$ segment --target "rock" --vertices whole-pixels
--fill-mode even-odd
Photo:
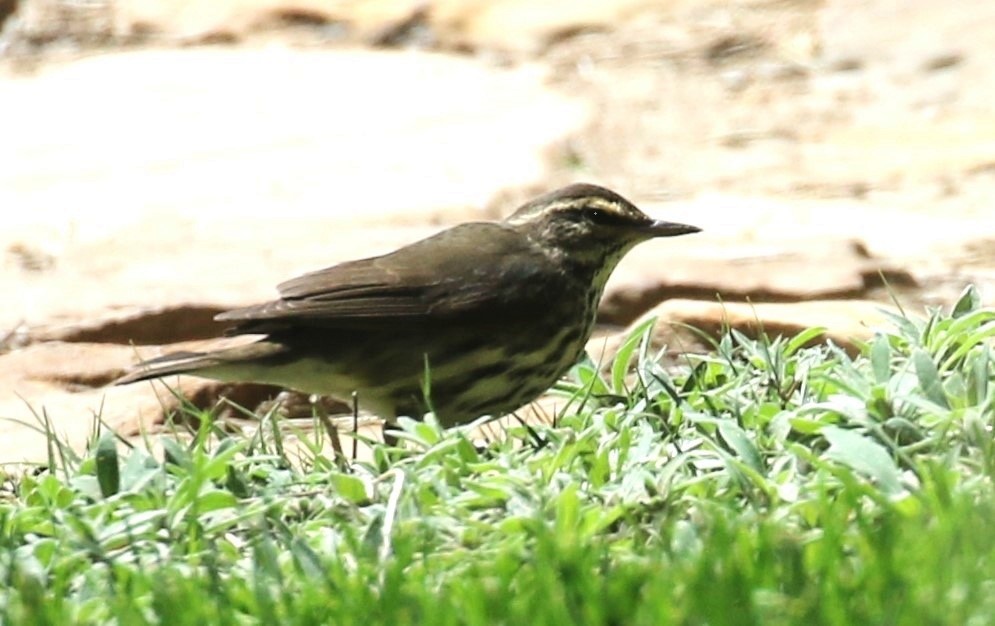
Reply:
[[[215,321],[213,317],[224,311],[226,307],[197,304],[187,304],[180,302],[163,306],[135,305],[130,312],[118,313],[97,313],[94,317],[73,323],[41,325],[34,327],[29,334],[31,342],[57,341],[68,342],[92,342],[128,345],[157,345],[173,343],[180,341],[218,337],[224,332],[226,325]]]
[[[904,270],[892,267],[884,260],[872,258],[858,240],[826,237],[811,239],[793,238],[752,243],[729,242],[725,245],[715,245],[715,239],[709,239],[707,228],[702,235],[679,240],[647,243],[636,249],[622,263],[609,282],[599,313],[600,322],[615,324],[627,324],[659,302],[676,297],[691,297],[708,300],[717,298],[722,301],[747,300],[755,302],[809,300],[832,298],[859,297],[881,283],[879,272],[884,273],[892,285],[915,285],[915,278]]]
[[[443,43],[476,49],[483,48],[532,53],[538,52],[563,37],[586,31],[612,30],[618,23],[638,13],[653,10],[659,11],[660,5],[649,0],[606,0],[579,2],[572,0],[555,0],[540,2],[525,0],[437,0],[432,3],[431,15],[439,38]]]
[[[46,67],[31,78],[16,76],[0,82],[0,95],[10,119],[44,119],[44,126],[6,129],[0,155],[6,165],[0,173],[1,205],[19,209],[12,226],[39,225],[63,241],[75,225],[77,239],[87,240],[108,225],[111,229],[155,215],[229,222],[260,216],[361,219],[366,223],[419,223],[429,216],[484,205],[499,189],[539,181],[545,170],[543,150],[585,122],[588,106],[543,87],[543,73],[532,65],[504,71],[464,58],[418,53],[271,49],[192,49],[119,52]],[[57,105],[74,94],[80,82],[100,91],[102,99],[78,101],[68,113]],[[100,207],[80,208],[79,198],[100,198]],[[166,118],[182,120],[181,128],[157,122]]]
[[[771,338],[778,336],[792,336],[813,326],[826,329],[816,341],[831,340],[852,355],[859,351],[858,342],[870,339],[875,329],[891,324],[885,312],[899,313],[894,307],[877,302],[862,300],[826,300],[785,303],[768,303],[708,302],[693,300],[675,299],[663,303],[646,313],[644,318],[652,316],[658,318],[655,342],[661,344],[674,335],[669,327],[681,327],[685,325],[704,331],[717,339],[726,327],[734,328],[751,337],[757,337],[761,331]],[[679,345],[667,344],[674,349],[681,349]]]
[[[878,64],[896,65],[902,71],[938,67],[931,62],[936,59],[953,59],[960,55],[950,50],[951,43],[972,48],[991,46],[990,25],[995,16],[995,6],[957,0],[951,4],[939,4],[929,0],[908,0],[901,2],[866,3],[861,0],[837,0],[827,4],[820,13],[817,27],[823,55],[831,59],[855,58]],[[945,68],[950,63],[942,62],[938,65]]]
[[[229,384],[188,377],[175,377],[166,383],[178,393],[171,392],[164,383],[140,383],[124,386],[108,386],[137,359],[135,348],[109,344],[51,342],[32,345],[0,356],[0,434],[0,463],[43,463],[47,461],[48,443],[43,433],[46,421],[58,438],[77,451],[82,450],[95,430],[97,418],[124,437],[136,437],[159,430],[170,415],[177,415],[177,424],[190,417],[180,408],[184,402],[203,410],[211,409],[229,417],[245,417],[235,406],[253,411],[278,394],[280,389],[270,386],[254,384]],[[155,352],[145,349],[143,356],[150,356]],[[177,348],[197,346],[180,344]]]
[[[92,242],[68,244],[55,267],[45,272],[0,272],[0,287],[18,295],[0,314],[0,329],[11,329],[23,322],[28,341],[50,340],[147,344],[163,344],[218,336],[227,326],[213,321],[215,313],[277,297],[277,284],[299,274],[343,261],[389,251],[434,232],[435,227],[374,228],[334,221],[298,219],[287,221],[275,216],[214,228],[209,220],[172,220],[153,216],[134,225],[124,224]],[[303,238],[302,231],[318,235]]]
[[[43,434],[45,422],[49,423],[53,432],[77,450],[82,449],[96,428],[95,416],[99,415],[105,424],[120,432],[136,432],[141,429],[143,415],[150,420],[162,413],[157,406],[140,402],[133,392],[122,388],[109,395],[94,389],[112,379],[130,351],[129,347],[117,346],[49,343],[30,346],[0,356],[0,419],[0,463],[46,462],[48,451],[47,440]],[[106,406],[117,406],[117,411],[102,410]]]
[[[232,42],[261,29],[308,25],[343,24],[354,38],[362,39],[365,34],[403,20],[421,5],[420,0],[342,0],[332,3],[321,0],[298,0],[290,3],[285,0],[177,0],[167,3],[150,0],[116,0],[113,4],[112,34],[119,39],[153,38],[170,42]],[[30,32],[51,31],[54,11],[52,7],[45,6],[33,12],[26,27]]]
[[[589,29],[610,29],[619,21],[639,12],[657,8],[656,4],[647,0],[605,0],[597,2],[572,2],[567,0],[539,3],[520,0],[343,0],[333,3],[317,0],[287,2],[283,0],[181,0],[165,3],[148,0],[119,0],[115,5],[115,26],[118,36],[127,38],[137,33],[156,33],[160,38],[173,41],[195,41],[216,40],[220,37],[236,40],[261,29],[293,23],[342,24],[351,40],[390,46],[406,42],[405,29],[415,24],[431,34],[421,42],[436,43],[447,49],[475,50],[480,48],[519,52],[537,52],[560,37]]]
[[[36,76],[0,80],[0,100],[10,118],[44,120],[40,124],[10,124],[0,145],[0,204],[4,209],[4,226],[0,233],[0,290],[14,295],[0,311],[0,337],[22,322],[46,339],[163,341],[202,337],[215,330],[208,321],[215,310],[272,298],[278,282],[340,261],[385,252],[431,233],[439,224],[474,219],[497,191],[538,181],[546,169],[544,149],[584,122],[587,106],[544,88],[541,73],[527,66],[511,71],[485,67],[471,60],[416,53],[270,49],[262,50],[196,49],[115,53],[44,67]],[[133,333],[132,319],[144,309],[152,310],[160,328]],[[79,83],[101,93],[100,99],[77,99]],[[165,338],[160,329],[173,327],[178,334]],[[178,318],[191,328],[176,328]]]
[[[12,50],[23,52],[24,44],[35,46],[54,43],[69,44],[74,48],[82,44],[97,45],[108,42],[114,34],[112,2],[103,1],[79,3],[60,0],[33,0],[28,2],[12,3],[21,5],[13,21],[13,27],[6,31],[4,44],[9,44]]]

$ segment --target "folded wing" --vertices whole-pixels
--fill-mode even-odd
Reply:
[[[536,281],[532,280],[538,272],[544,271],[543,255],[531,247],[527,240],[507,227],[496,223],[477,223],[458,226],[384,256],[348,262],[300,276],[277,286],[282,298],[267,303],[222,313],[217,320],[236,322],[231,334],[278,332],[303,327],[358,328],[380,325],[393,321],[417,324],[443,321],[457,312],[464,316],[476,309],[482,315],[508,315],[508,311],[501,311],[500,285],[528,291]]]

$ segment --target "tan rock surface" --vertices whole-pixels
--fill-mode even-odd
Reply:
[[[384,32],[414,20],[423,23],[433,41],[447,48],[475,49],[480,48],[532,53],[539,51],[559,37],[589,29],[608,29],[620,21],[643,12],[665,10],[680,2],[673,0],[664,3],[647,0],[559,0],[540,2],[517,0],[300,0],[290,3],[285,0],[179,0],[167,3],[150,0],[118,0],[115,6],[113,32],[120,37],[153,34],[168,40],[199,40],[222,35],[233,38],[243,37],[262,28],[298,24],[319,27],[338,24],[346,31],[338,36],[361,41],[379,41]]]
[[[790,337],[808,328],[819,327],[826,329],[819,340],[827,339],[842,347],[852,354],[858,353],[858,342],[870,339],[876,329],[884,328],[891,324],[885,312],[899,313],[894,307],[877,302],[861,300],[825,300],[784,303],[749,303],[733,302],[717,303],[676,299],[661,304],[645,315],[657,317],[658,341],[666,344],[671,332],[670,327],[690,326],[702,330],[716,338],[720,336],[724,328],[734,328],[751,337],[758,337],[762,332],[772,339],[778,336]],[[669,347],[679,350],[683,347],[671,343]]]
[[[13,119],[44,119],[44,124],[11,125],[0,145],[0,204],[4,209],[0,289],[19,296],[0,312],[0,330],[25,321],[30,327],[83,321],[99,313],[142,306],[229,306],[272,297],[275,284],[299,272],[393,248],[429,233],[428,228],[404,233],[402,226],[442,219],[472,219],[498,190],[535,181],[544,173],[544,148],[582,123],[586,106],[543,88],[536,69],[498,70],[470,61],[427,54],[273,49],[246,51],[213,49],[130,52],[91,58],[0,81],[0,99]],[[342,230],[390,224],[395,230]],[[93,96],[79,98],[80,84]]]
[[[707,352],[713,348],[697,331],[718,340],[727,327],[737,330],[756,339],[763,331],[768,338],[791,337],[809,328],[820,327],[825,331],[814,338],[813,343],[829,340],[853,355],[857,355],[859,343],[872,338],[875,331],[892,327],[887,313],[899,314],[894,306],[867,300],[815,300],[804,302],[766,303],[718,302],[675,298],[655,306],[625,328],[601,334],[588,342],[587,351],[593,361],[608,366],[624,340],[648,319],[655,319],[651,340],[654,346],[667,349],[666,360],[678,363],[685,352]]]
[[[77,450],[82,449],[94,432],[98,420],[123,436],[134,439],[160,431],[168,417],[176,415],[181,432],[189,418],[181,408],[184,401],[199,409],[225,408],[220,412],[230,418],[242,416],[238,409],[219,404],[223,398],[237,406],[255,410],[280,392],[278,388],[252,384],[227,384],[188,377],[174,377],[168,381],[120,386],[110,386],[137,358],[154,356],[158,351],[104,343],[71,343],[50,341],[32,345],[0,355],[0,463],[42,463],[47,460],[48,443],[44,434],[46,420],[57,438]],[[197,343],[176,344],[173,349],[196,348]]]
[[[209,319],[219,309],[271,298],[278,281],[337,261],[387,251],[455,221],[507,213],[517,200],[576,179],[608,184],[659,216],[703,226],[702,235],[644,245],[623,262],[607,291],[606,320],[625,324],[663,297],[695,296],[707,302],[670,301],[656,313],[715,330],[724,318],[745,329],[759,316],[770,334],[821,323],[841,343],[875,317],[881,270],[909,308],[949,302],[967,282],[978,282],[984,301],[995,302],[994,127],[994,4],[970,0],[768,3],[693,0],[530,3],[518,0],[487,2],[188,0],[167,4],[135,0],[86,4],[39,0],[21,4],[42,15],[26,46],[8,45],[29,59],[0,65],[0,99],[9,118],[0,146],[0,288],[8,297],[0,314],[0,352],[30,340],[170,342],[209,336],[219,330]],[[104,359],[131,358],[127,346],[74,346],[54,342],[0,355],[0,415],[28,417],[16,393],[60,416],[59,426],[81,443],[104,391],[92,387],[117,367]],[[137,397],[112,389],[104,407],[124,431],[161,419],[155,395]],[[137,42],[243,41],[247,45],[105,52],[86,33],[106,34]],[[447,49],[452,55],[328,48],[334,41]],[[25,430],[3,448],[21,454],[39,443]],[[219,389],[184,380],[188,393],[207,403]],[[75,48],[106,53],[65,62]],[[30,51],[52,39],[52,56]],[[844,295],[858,302],[823,301]],[[687,338],[669,334],[675,348]]]
[[[225,327],[213,322],[213,316],[222,310],[271,299],[277,295],[276,284],[296,275],[345,260],[386,252],[434,231],[427,227],[375,228],[345,225],[342,220],[284,219],[277,217],[221,224],[210,219],[169,221],[152,218],[120,227],[112,235],[89,242],[69,242],[48,271],[34,271],[12,268],[0,275],[0,287],[19,296],[0,315],[0,325],[10,327],[23,319],[31,340],[112,341],[122,343],[166,343],[218,335]]]
[[[106,392],[100,388],[129,357],[130,349],[122,346],[46,343],[27,347],[0,356],[0,463],[43,462],[47,459],[48,450],[44,424],[47,419],[54,433],[79,451],[94,431],[96,416],[100,416],[107,425],[122,433],[137,433],[142,423],[150,425],[163,414],[158,404],[132,389],[121,388]],[[109,406],[128,407],[126,411],[104,409]]]
[[[586,31],[607,30],[624,20],[648,11],[664,12],[683,0],[652,1],[648,0],[547,0],[543,2],[528,0],[437,0],[431,3],[429,18],[444,43],[532,53],[539,52],[560,37],[566,37]]]
[[[505,71],[466,59],[423,53],[374,52],[357,50],[298,50],[273,46],[262,49],[229,50],[216,48],[123,52],[87,58],[0,80],[0,98],[10,119],[41,119],[43,124],[14,125],[6,130],[0,150],[0,205],[13,208],[5,239],[26,228],[47,226],[53,239],[91,240],[148,216],[203,220],[219,229],[231,221],[278,215],[286,219],[320,217],[380,224],[390,221],[419,223],[441,211],[483,206],[500,188],[539,181],[546,167],[543,150],[585,121],[587,106],[541,86],[542,71],[531,65]],[[79,98],[81,84],[91,97]]]
[[[707,231],[702,236],[643,246],[633,252],[613,278],[603,300],[600,319],[606,323],[625,324],[660,302],[673,297],[695,297],[707,301],[749,300],[753,302],[775,301],[818,300],[829,298],[859,297],[882,284],[882,277],[893,287],[906,288],[915,286],[915,277],[900,267],[892,267],[889,262],[869,256],[860,241],[831,237],[806,238],[765,236],[747,244],[741,238],[709,237]]]

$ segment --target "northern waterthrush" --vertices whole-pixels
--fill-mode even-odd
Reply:
[[[607,280],[621,258],[637,244],[649,239],[699,232],[695,226],[653,220],[615,192],[594,185],[575,184],[532,200],[503,221],[464,223],[383,256],[346,262],[279,284],[279,300],[222,313],[216,319],[234,323],[228,334],[260,334],[260,340],[244,346],[205,353],[174,353],[140,363],[133,372],[118,380],[118,384],[182,373],[222,380],[275,384],[304,392],[347,398],[355,391],[361,406],[388,420],[401,415],[420,417],[430,406],[443,426],[462,424],[484,415],[501,415],[534,400],[577,362],[592,331],[599,302]]]

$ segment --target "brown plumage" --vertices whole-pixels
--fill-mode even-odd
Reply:
[[[143,362],[118,384],[182,373],[224,380],[238,380],[277,384],[305,392],[347,397],[355,390],[362,406],[388,419],[401,415],[419,417],[430,405],[444,425],[464,423],[482,415],[508,412],[536,398],[577,361],[592,330],[598,302],[610,272],[629,249],[645,239],[697,232],[695,227],[652,220],[619,195],[599,186],[576,184],[531,201],[500,223],[464,223],[382,256],[343,263],[284,282],[275,301],[222,313],[217,319],[234,323],[228,334],[262,334],[262,339],[246,346],[213,352],[172,354]],[[429,391],[427,402],[423,391],[427,378]]]

